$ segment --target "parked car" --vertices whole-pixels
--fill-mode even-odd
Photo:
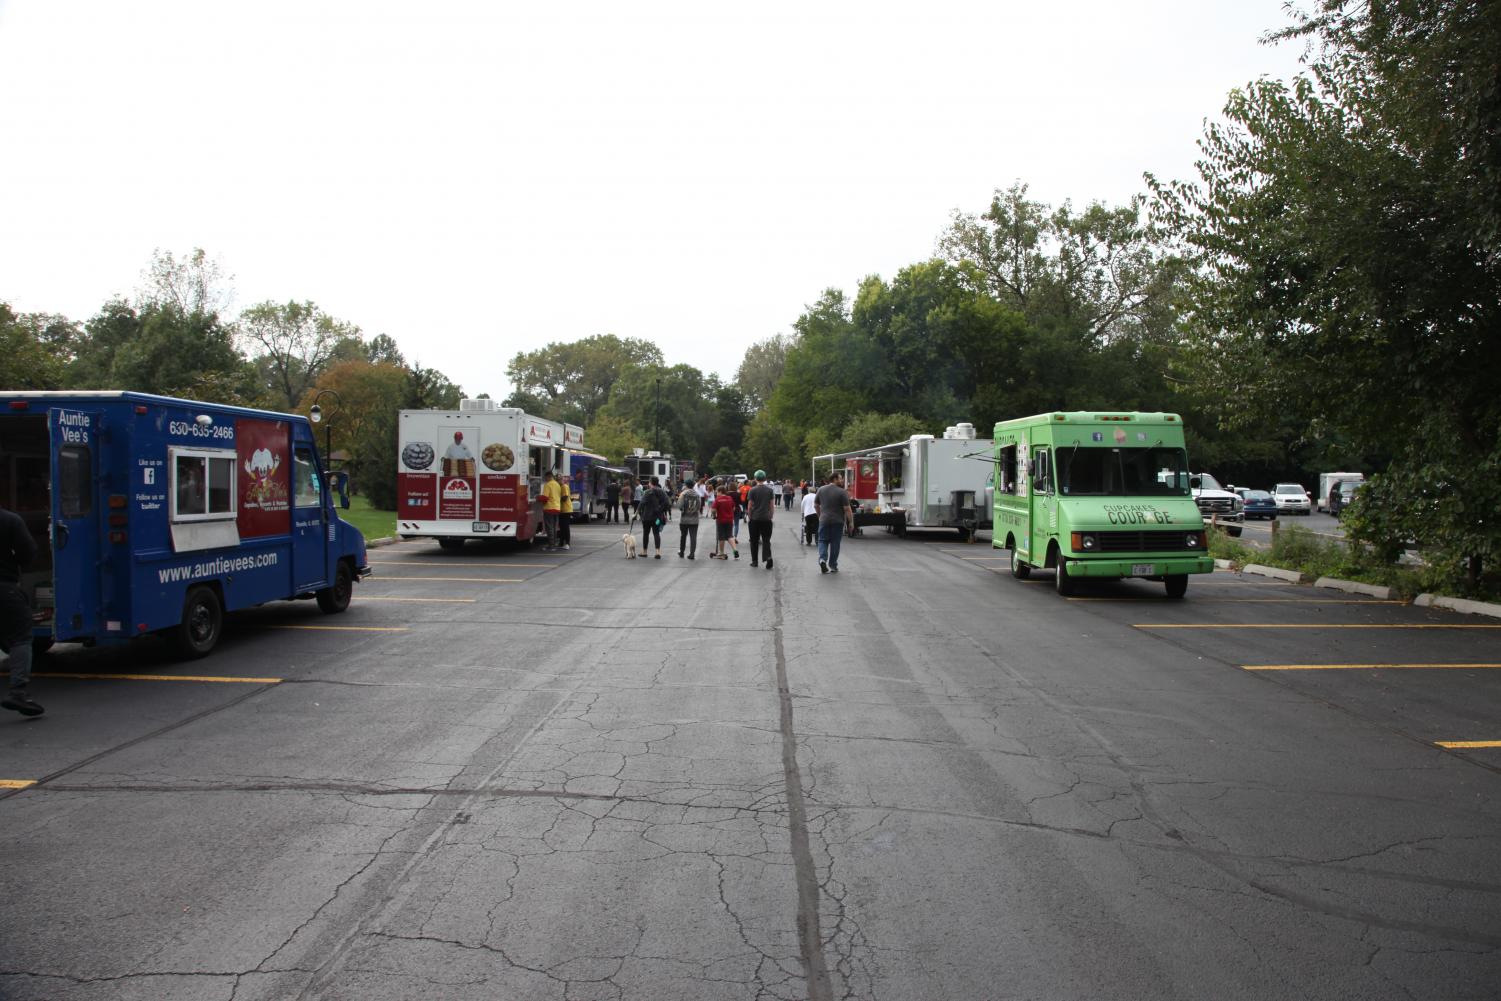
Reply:
[[[1328,498],[1328,511],[1337,518],[1341,516],[1344,508],[1348,506],[1353,499],[1358,488],[1363,485],[1363,480],[1339,480],[1330,491]]]
[[[1270,491],[1245,488],[1243,488],[1244,515],[1248,520],[1257,518],[1274,519],[1278,513],[1278,506],[1274,497]]]
[[[1294,483],[1279,483],[1274,487],[1273,495],[1278,513],[1299,514],[1306,516],[1311,512],[1311,501],[1307,492],[1301,485]]]
[[[1239,495],[1223,488],[1211,474],[1204,472],[1190,475],[1191,493],[1206,522],[1216,520],[1230,537],[1240,537],[1244,519],[1242,499]]]

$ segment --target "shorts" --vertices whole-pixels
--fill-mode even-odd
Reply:
[[[731,539],[733,527],[731,523],[721,522],[717,522],[716,525],[717,532],[715,537],[720,541],[727,541]]]

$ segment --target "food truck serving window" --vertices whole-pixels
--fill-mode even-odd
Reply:
[[[171,476],[172,520],[179,521],[222,520],[235,518],[235,453],[230,451],[186,449],[172,449],[170,459]]]

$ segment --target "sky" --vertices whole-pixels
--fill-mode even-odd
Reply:
[[[732,379],[747,346],[783,332],[830,286],[853,294],[861,280],[931,258],[953,212],[983,213],[995,191],[1020,181],[1043,203],[1121,204],[1145,189],[1142,173],[1191,178],[1197,140],[1231,89],[1262,75],[1286,79],[1298,70],[1299,46],[1260,44],[1262,33],[1288,24],[1281,0],[1085,0],[950,2],[575,3],[75,0],[0,0],[0,302],[86,321],[111,297],[134,295],[155,249],[181,256],[201,247],[232,277],[232,313],[261,301],[311,300],[333,317],[394,338],[408,360],[443,371],[470,395],[509,393],[505,367],[518,352],[603,333],[655,341],[668,359]]]

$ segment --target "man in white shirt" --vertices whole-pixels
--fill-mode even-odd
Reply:
[[[816,543],[818,524],[818,513],[816,505],[816,496],[813,491],[805,489],[802,497],[801,510],[803,516],[804,528],[802,539],[802,545],[812,545]]]

